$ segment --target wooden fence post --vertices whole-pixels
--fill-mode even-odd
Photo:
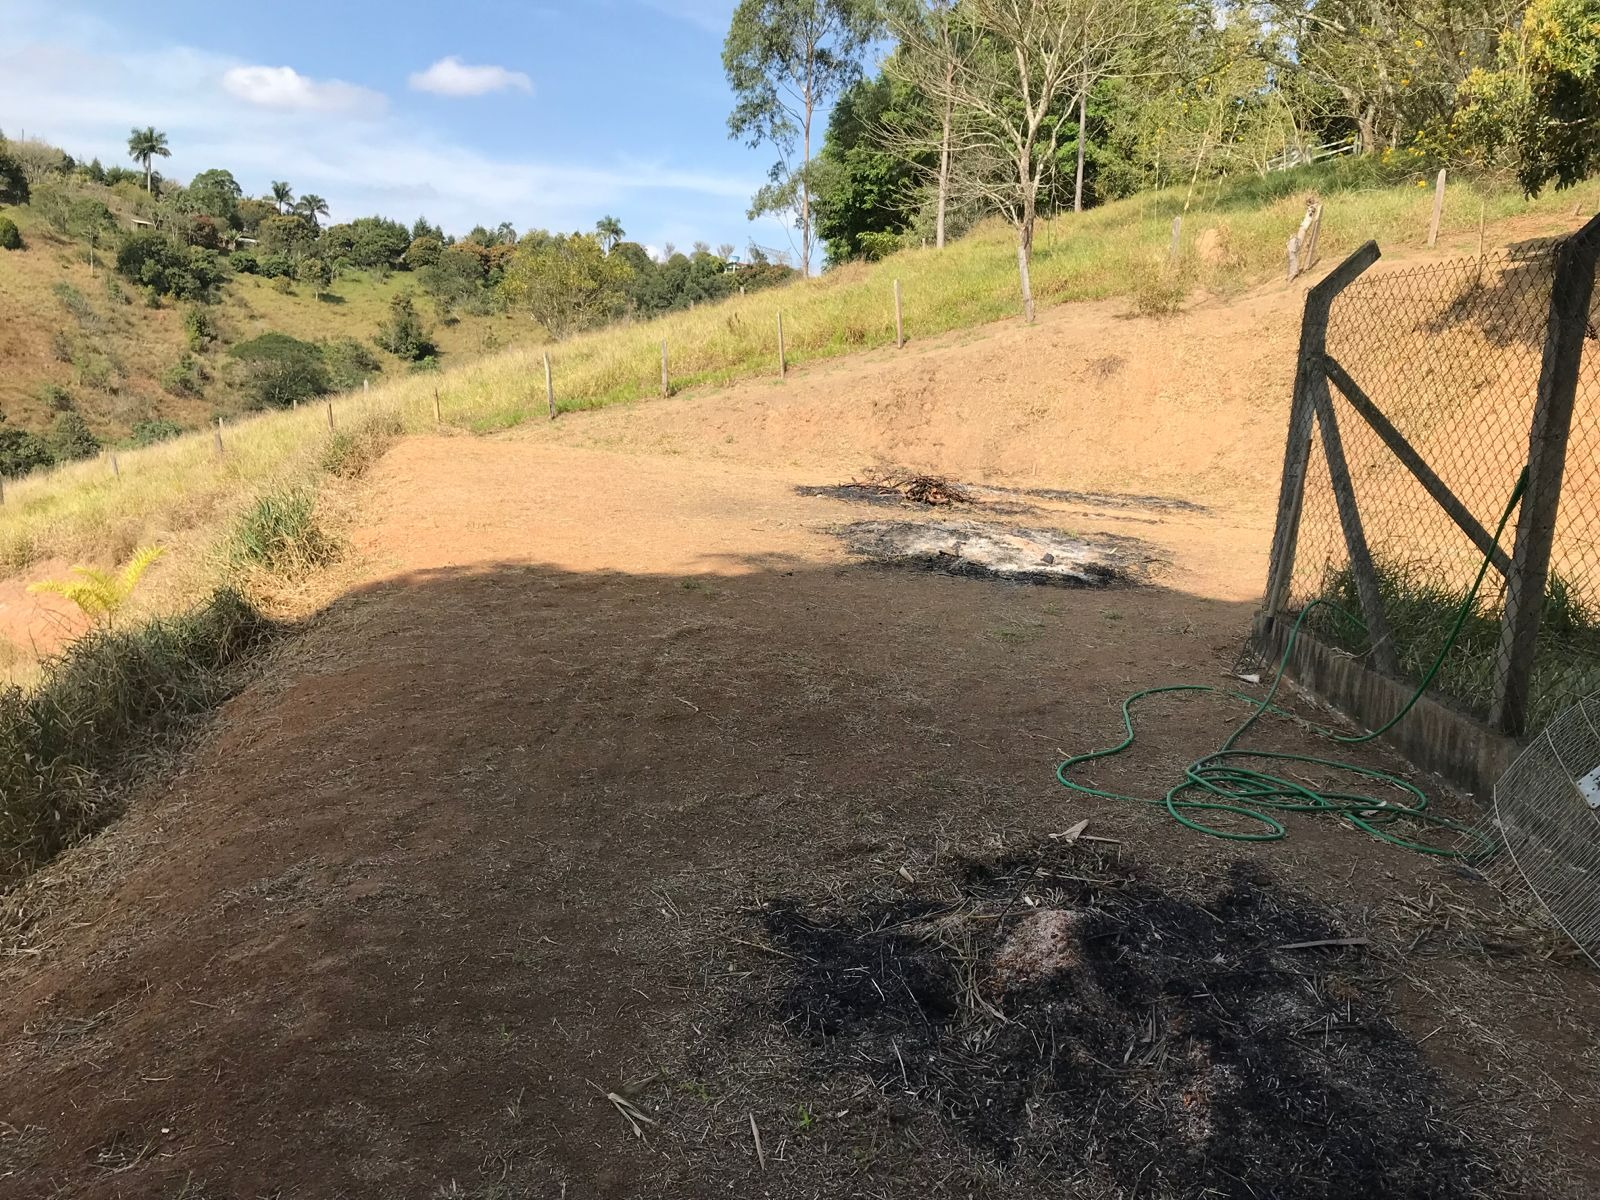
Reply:
[[[667,341],[663,340],[660,347],[661,359],[661,374],[660,391],[663,398],[668,397],[670,393],[668,351]]]
[[[214,438],[215,452],[219,457],[223,455],[224,451],[223,436],[222,438],[223,419],[219,416],[216,421],[216,426],[214,432]]]
[[[1597,263],[1600,258],[1600,217],[1596,217],[1559,247],[1537,397],[1530,430],[1527,486],[1519,510],[1511,573],[1508,578],[1497,669],[1497,689],[1490,715],[1492,724],[1514,737],[1525,731],[1531,682],[1566,463],[1566,454]]]
[[[433,390],[433,409],[436,425],[442,424],[442,417],[439,390],[437,387]]]
[[[555,397],[554,397],[552,368],[548,352],[543,352],[543,364],[546,387],[548,416],[551,421],[555,420],[556,416]]]
[[[780,378],[786,377],[786,360],[782,314],[780,309],[777,314],[778,361]]]
[[[905,342],[903,324],[902,289],[900,279],[896,278],[893,282],[893,287],[897,349],[903,348]]]
[[[5,505],[5,498],[4,477],[0,475],[0,506]]]
[[[114,478],[120,479],[120,469],[117,454],[113,453],[110,456],[110,463],[113,473]]]
[[[1316,389],[1326,391],[1328,384],[1323,362],[1330,311],[1336,297],[1382,256],[1376,242],[1369,241],[1309,290],[1305,304],[1298,361],[1290,411],[1286,447],[1267,586],[1262,610],[1258,617],[1258,631],[1263,633],[1268,622],[1286,607],[1292,582],[1310,449]]]
[[[1447,178],[1447,169],[1441,168],[1437,177],[1434,199],[1427,243],[1430,248],[1435,246],[1440,228]]]
[[[327,422],[330,433],[334,432],[335,426],[333,404],[330,398],[327,402],[326,408]]]

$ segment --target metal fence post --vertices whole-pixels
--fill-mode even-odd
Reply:
[[[1511,573],[1508,577],[1491,723],[1510,735],[1520,735],[1526,728],[1529,694],[1566,462],[1566,453],[1600,245],[1599,216],[1562,244],[1558,251],[1538,391],[1530,430],[1527,487],[1520,505]]]
[[[1310,449],[1316,390],[1326,391],[1328,384],[1323,362],[1330,311],[1336,297],[1382,256],[1376,241],[1367,242],[1307,292],[1302,329],[1268,581],[1262,610],[1258,618],[1258,630],[1285,607],[1292,581]]]

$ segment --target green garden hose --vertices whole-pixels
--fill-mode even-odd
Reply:
[[[1377,728],[1351,736],[1308,723],[1274,704],[1300,631],[1311,612],[1322,606],[1364,630],[1361,619],[1327,600],[1314,600],[1296,618],[1266,695],[1259,700],[1239,692],[1208,685],[1173,685],[1140,690],[1121,703],[1125,737],[1116,746],[1070,757],[1056,768],[1057,780],[1075,793],[1164,807],[1178,823],[1205,835],[1233,841],[1263,842],[1284,839],[1288,830],[1273,813],[1332,814],[1384,841],[1411,850],[1450,858],[1475,856],[1476,851],[1439,846],[1400,835],[1393,828],[1413,825],[1443,830],[1481,841],[1477,831],[1429,811],[1427,796],[1413,784],[1389,773],[1330,758],[1237,748],[1244,735],[1268,713],[1286,717],[1336,744],[1355,745],[1374,740],[1404,718],[1432,685],[1475,606],[1495,550],[1525,490],[1528,474],[1524,468],[1502,515],[1476,577],[1459,608],[1446,642],[1410,698],[1392,718]],[[1244,701],[1254,709],[1216,751],[1188,764],[1183,778],[1158,799],[1100,790],[1069,777],[1078,766],[1120,755],[1136,743],[1133,709],[1146,696],[1205,693]],[[1322,791],[1272,773],[1264,765],[1275,762],[1299,764],[1341,773],[1394,788],[1409,797],[1402,803],[1357,791]],[[1257,826],[1243,831],[1216,827],[1191,814],[1226,814]]]

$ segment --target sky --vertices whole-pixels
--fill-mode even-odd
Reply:
[[[728,139],[726,121],[733,104],[719,56],[734,0],[382,0],[281,0],[248,6],[199,0],[0,0],[0,131],[42,137],[78,157],[126,164],[129,129],[151,125],[167,133],[173,155],[157,168],[177,180],[217,166],[231,170],[247,194],[261,195],[275,179],[328,199],[333,221],[377,213],[407,222],[422,214],[458,236],[477,224],[565,230],[589,229],[605,213],[619,217],[629,237],[659,251],[670,242],[685,250],[696,240],[790,250],[791,234],[775,219],[748,222],[745,211],[775,155]]]

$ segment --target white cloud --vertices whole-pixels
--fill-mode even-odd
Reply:
[[[338,80],[320,81],[312,79],[287,66],[277,67],[253,65],[231,67],[222,75],[222,86],[230,94],[251,104],[278,110],[352,114],[379,114],[386,108],[386,100],[380,93]]]
[[[422,212],[458,235],[476,224],[510,220],[520,228],[589,229],[600,213],[616,212],[633,235],[661,245],[668,237],[686,246],[694,239],[745,241],[745,207],[761,181],[760,172],[706,167],[650,152],[631,157],[623,146],[578,162],[506,150],[499,141],[480,146],[383,107],[383,96],[349,84],[315,80],[275,67],[263,83],[259,68],[217,52],[168,43],[146,44],[100,18],[76,18],[71,0],[0,0],[15,35],[0,41],[0,126],[46,136],[77,156],[125,162],[128,127],[151,124],[168,133],[174,157],[159,164],[167,176],[183,180],[199,170],[226,166],[252,194],[279,178],[328,198],[336,221],[376,212],[408,220]],[[237,90],[241,73],[253,87]]]
[[[464,63],[456,56],[450,55],[439,60],[423,71],[410,75],[408,82],[411,89],[451,97],[474,97],[498,91],[517,90],[531,94],[533,84],[527,74],[496,65],[472,65]]]

